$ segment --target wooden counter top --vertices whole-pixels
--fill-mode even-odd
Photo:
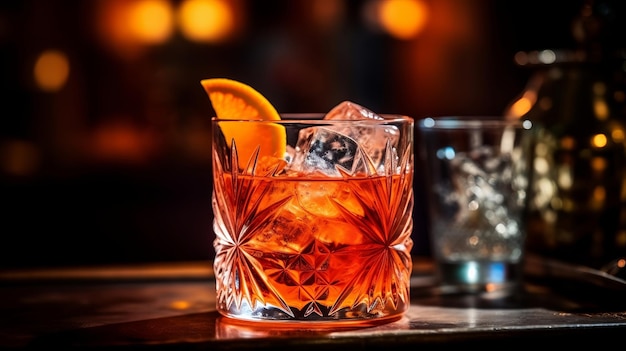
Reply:
[[[626,296],[623,292],[567,281],[549,286],[531,276],[518,295],[506,297],[471,295],[440,295],[433,286],[428,261],[417,260],[412,281],[410,310],[400,320],[371,327],[348,329],[316,330],[307,328],[291,329],[244,326],[232,323],[218,314],[215,309],[215,287],[210,263],[202,262],[106,267],[0,271],[0,349],[13,350],[44,349],[172,349],[210,350],[227,349],[368,349],[372,347],[421,349],[446,345],[464,345],[497,346],[503,344],[532,346],[538,341],[558,341],[560,346],[576,345],[584,340],[606,340],[622,338],[626,330]]]

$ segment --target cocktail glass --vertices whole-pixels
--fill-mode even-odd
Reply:
[[[222,315],[241,321],[277,322],[286,325],[292,323],[333,327],[340,324],[363,325],[400,318],[409,307],[413,218],[413,119],[400,115],[377,115],[356,104],[344,102],[327,114],[283,114],[280,119],[271,121],[240,119],[212,119],[213,176],[214,246],[216,253],[214,264],[217,293],[217,308]],[[263,153],[269,137],[286,141],[281,155]],[[257,131],[253,134],[237,133],[237,137],[227,138],[228,132],[235,129]]]

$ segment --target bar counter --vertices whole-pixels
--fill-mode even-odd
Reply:
[[[274,328],[246,326],[229,322],[216,312],[213,273],[210,262],[193,262],[44,269],[0,270],[0,350],[133,350],[208,350],[259,349],[327,350],[334,349],[354,350],[375,348],[420,350],[445,346],[509,347],[538,346],[545,342],[556,342],[560,349],[595,343],[600,347],[626,338],[626,285],[623,280],[604,277],[596,272],[569,270],[536,259],[526,262],[523,290],[512,296],[444,294],[433,284],[432,265],[428,258],[416,258],[411,284],[411,307],[401,319],[368,327],[321,330],[309,328]]]

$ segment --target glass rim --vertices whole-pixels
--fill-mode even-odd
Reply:
[[[532,121],[525,119],[506,119],[501,116],[485,116],[477,115],[475,116],[450,116],[428,117],[418,120],[418,125],[421,130],[448,129],[468,129],[491,128],[514,127],[529,130],[532,126]]]
[[[413,123],[414,119],[406,115],[389,113],[378,114],[382,119],[337,119],[327,120],[322,118],[327,114],[325,113],[281,113],[281,120],[246,119],[248,118],[227,119],[215,117],[210,118],[212,122],[229,122],[240,123],[244,122],[248,123],[252,122],[257,123],[286,124],[319,124],[352,123],[380,124],[399,123]]]

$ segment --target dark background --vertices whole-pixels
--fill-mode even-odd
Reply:
[[[381,113],[400,113],[412,116],[500,114],[525,85],[532,71],[516,65],[512,57],[519,51],[573,47],[569,26],[583,1],[421,0],[428,10],[424,29],[412,38],[399,39],[367,24],[363,9],[376,1],[293,0],[233,1],[239,12],[237,36],[223,42],[199,43],[186,39],[177,29],[164,41],[147,45],[124,43],[116,46],[102,39],[98,24],[108,6],[122,6],[123,1],[2,0],[0,8],[0,268],[198,260],[213,258],[209,126],[212,107],[198,81],[211,77],[227,77],[246,82],[265,94],[280,112],[323,112],[348,99]],[[33,67],[40,52],[51,49],[63,51],[70,60],[70,74],[62,88],[43,92],[33,81]],[[419,160],[416,164],[415,255],[429,255]],[[317,3],[340,8],[333,20],[313,18],[311,8]],[[163,0],[175,9],[183,2]]]

